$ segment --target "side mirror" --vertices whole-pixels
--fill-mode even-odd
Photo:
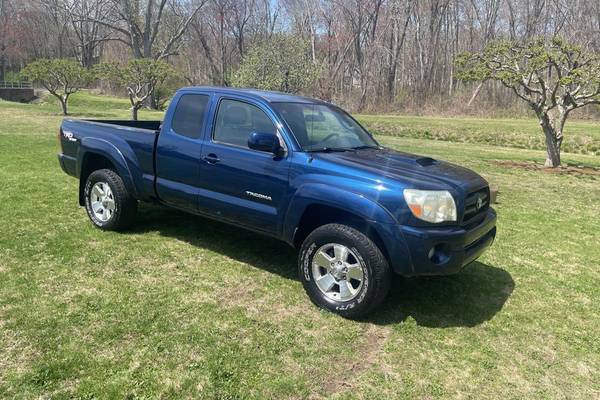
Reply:
[[[273,153],[276,157],[282,157],[284,154],[284,150],[281,146],[277,135],[270,133],[252,132],[249,137],[248,142],[248,147],[254,150]]]

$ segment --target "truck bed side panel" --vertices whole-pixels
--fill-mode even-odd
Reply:
[[[154,148],[157,135],[156,131],[93,121],[71,120],[65,120],[61,128],[61,142],[63,155],[60,165],[71,165],[75,159],[75,176],[80,177],[87,157],[100,156],[106,158],[115,168],[133,194],[140,200],[147,200],[154,197]],[[73,167],[62,168],[67,172]]]

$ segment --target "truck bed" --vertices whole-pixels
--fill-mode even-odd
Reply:
[[[61,146],[61,153],[59,157],[62,167],[68,174],[78,177],[85,161],[83,155],[96,153],[105,154],[112,154],[114,158],[113,163],[118,163],[120,159],[126,174],[131,176],[140,192],[136,194],[142,199],[154,196],[154,151],[162,121],[95,120],[84,120],[68,119],[63,121],[60,138]]]

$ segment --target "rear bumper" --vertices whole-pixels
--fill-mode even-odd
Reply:
[[[493,243],[496,233],[496,212],[490,208],[481,222],[475,226],[466,229],[461,227],[451,227],[429,228],[403,226],[399,227],[402,238],[406,244],[406,248],[411,262],[399,262],[394,269],[402,275],[443,275],[455,273],[476,259]],[[396,260],[392,260],[392,264],[396,264]]]
[[[71,157],[61,153],[58,156],[59,163],[63,171],[67,174],[76,177],[77,175],[76,167],[77,161],[74,157]]]

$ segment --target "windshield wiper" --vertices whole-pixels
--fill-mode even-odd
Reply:
[[[354,151],[354,149],[352,148],[346,148],[328,147],[324,147],[322,148],[307,150],[307,152],[322,152],[326,153],[335,152],[339,152]]]
[[[360,146],[353,147],[350,149],[354,150],[371,149],[378,149],[382,148],[378,146],[366,145],[362,145]]]

